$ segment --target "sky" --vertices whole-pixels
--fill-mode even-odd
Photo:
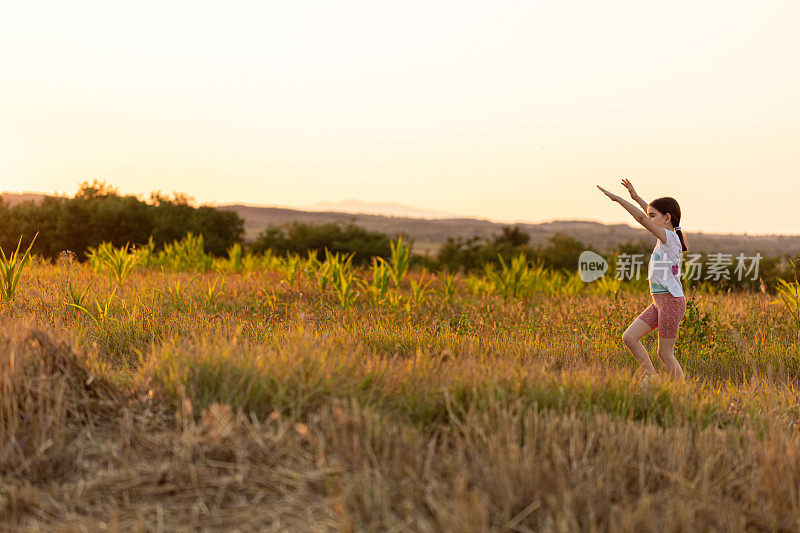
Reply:
[[[671,195],[681,203],[683,231],[800,234],[800,67],[800,1],[681,1],[611,2],[403,1],[117,2],[18,2],[5,4],[0,19],[0,190],[74,194],[80,181],[105,180],[124,193],[185,192],[201,202],[296,206],[352,198],[373,202],[393,202],[508,222],[580,219],[635,224],[628,214],[594,187],[598,183],[622,195],[621,177],[629,177],[645,200]]]

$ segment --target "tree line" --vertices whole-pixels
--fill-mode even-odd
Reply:
[[[87,250],[107,241],[117,246],[146,244],[151,237],[157,248],[184,237],[189,232],[203,235],[206,253],[223,256],[229,247],[242,240],[244,233],[244,221],[237,213],[208,206],[193,206],[190,197],[177,193],[168,198],[159,192],[151,194],[147,201],[131,195],[124,196],[105,182],[81,183],[79,190],[73,198],[45,197],[40,201],[25,202],[9,207],[0,198],[0,246],[5,250],[14,249],[21,236],[26,244],[38,233],[31,253],[51,259],[66,249],[73,252],[82,260]]]
[[[52,260],[65,250],[73,251],[81,261],[89,248],[108,242],[115,246],[142,245],[152,239],[156,251],[190,233],[203,236],[204,253],[223,257],[234,244],[244,244],[244,221],[237,213],[208,206],[194,206],[187,196],[175,193],[170,198],[156,191],[146,200],[133,196],[124,196],[105,182],[82,183],[74,198],[46,197],[41,202],[25,202],[9,207],[0,198],[0,248],[13,251],[21,236],[26,244],[38,233],[32,253]],[[531,245],[529,234],[521,228],[508,226],[492,237],[448,237],[435,254],[412,254],[410,263],[436,271],[441,270],[469,272],[481,271],[487,264],[509,263],[512,258],[524,255],[531,263],[567,273],[576,271],[580,253],[593,248],[567,234],[555,233],[542,245]],[[296,222],[281,226],[270,226],[260,233],[254,242],[245,245],[246,250],[258,254],[269,252],[281,256],[315,253],[320,261],[325,259],[324,250],[352,255],[353,264],[368,265],[374,257],[389,258],[391,235],[365,229],[354,224],[329,223],[316,225]],[[792,279],[794,270],[789,257],[763,257],[759,264],[759,280],[718,279],[713,285],[722,289],[733,288],[762,289],[762,282],[771,291],[779,278]],[[617,258],[624,254],[643,254],[646,259],[652,250],[652,244],[643,240],[624,243],[611,250],[593,250],[609,260],[611,276],[615,273]],[[402,235],[404,242],[414,244],[408,235]]]

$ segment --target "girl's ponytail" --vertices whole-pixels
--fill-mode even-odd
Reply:
[[[678,203],[673,197],[661,197],[654,200],[648,204],[663,214],[670,214],[670,220],[674,226],[676,232],[679,238],[682,247],[682,251],[689,251],[680,227],[681,211]]]
[[[688,251],[688,248],[685,242],[680,226],[675,226],[675,230],[678,236],[682,247],[682,251]]]

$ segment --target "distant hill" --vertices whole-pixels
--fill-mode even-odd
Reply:
[[[362,214],[379,215],[393,217],[421,218],[426,219],[459,218],[459,214],[442,211],[422,209],[397,203],[381,202],[366,202],[353,199],[349,199],[338,202],[323,202],[299,208],[300,210],[318,212],[332,212]]]
[[[431,218],[388,216],[328,211],[312,211],[275,207],[260,207],[241,205],[224,205],[217,208],[234,210],[245,220],[246,240],[252,240],[269,225],[279,225],[294,221],[312,224],[320,224],[330,222],[352,222],[367,229],[394,235],[404,233],[415,241],[414,251],[425,253],[434,251],[449,237],[470,237],[474,235],[489,238],[499,233],[508,224],[473,218]],[[557,232],[563,232],[601,251],[629,241],[642,240],[649,244],[654,244],[655,240],[642,229],[623,224],[609,225],[591,221],[571,220],[552,221],[554,222],[514,224],[521,227],[531,235],[533,245],[545,243],[550,236]],[[759,252],[765,255],[800,254],[800,236],[697,233],[687,233],[688,244],[693,252],[748,254]],[[31,193],[2,193],[3,200],[10,206],[25,201],[38,201],[46,195]]]
[[[476,235],[485,238],[498,234],[507,224],[472,218],[427,219],[332,212],[312,212],[276,207],[256,207],[241,205],[218,206],[236,211],[245,221],[246,239],[253,239],[268,225],[279,225],[294,221],[312,224],[335,222],[352,222],[369,230],[385,232],[391,235],[404,233],[415,241],[415,251],[428,253],[435,250],[449,237],[469,237]],[[642,229],[623,224],[609,225],[591,221],[564,220],[542,223],[529,223],[513,224],[521,227],[530,234],[532,244],[545,243],[550,236],[557,232],[563,232],[601,251],[629,241],[643,240],[654,246],[655,240]],[[752,254],[758,251],[765,255],[800,254],[800,236],[689,233],[685,236],[692,251],[711,253],[715,252]]]
[[[12,206],[27,201],[32,201],[37,202],[44,198],[47,195],[36,193],[10,193],[2,192],[0,196],[6,204]]]

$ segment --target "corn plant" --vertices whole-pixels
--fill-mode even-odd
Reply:
[[[573,296],[578,294],[585,286],[585,282],[582,281],[578,272],[574,272],[564,280],[558,282],[557,294],[561,296]]]
[[[331,272],[332,268],[332,264],[327,261],[321,264],[321,265],[315,273],[315,278],[317,286],[321,292],[324,292],[332,281],[332,276]]]
[[[324,262],[320,263],[316,258],[316,253],[312,261],[311,254],[309,254],[309,264],[317,266],[314,272],[315,279],[318,287],[321,292],[324,292],[333,281],[334,277],[334,271],[338,268],[339,258],[338,254],[332,254],[326,247],[325,252],[326,258]]]
[[[358,293],[356,290],[356,285],[354,282],[354,273],[351,271],[340,270],[337,274],[333,284],[336,293],[343,308],[347,309],[353,306],[356,300]]]
[[[180,241],[177,240],[169,244],[165,244],[163,249],[157,254],[160,262],[175,271],[207,271],[211,269],[213,265],[213,259],[204,252],[204,238],[202,234],[196,236],[190,232]]]
[[[242,272],[244,269],[244,253],[240,243],[235,243],[229,247],[227,251],[228,257],[227,262],[222,264],[222,270],[230,272]]]
[[[220,285],[220,278],[216,278],[213,283],[207,283],[205,288],[203,291],[203,295],[206,307],[216,310],[221,296],[224,292],[226,282],[223,278]]]
[[[153,268],[157,263],[157,257],[155,253],[155,243],[153,237],[150,236],[147,243],[143,245],[134,245],[132,248],[132,252],[137,256],[137,264],[143,268]]]
[[[446,304],[451,304],[455,296],[456,292],[455,276],[451,273],[445,273],[442,277],[441,283],[438,289],[438,293],[442,300]]]
[[[285,274],[285,278],[290,286],[294,286],[297,277],[302,268],[302,260],[298,254],[290,254],[283,262],[283,267]]]
[[[778,279],[777,286],[777,292],[779,299],[769,302],[772,304],[779,304],[783,303],[794,321],[798,329],[798,333],[800,333],[800,280],[798,280],[798,265],[794,260],[789,259],[794,269],[794,282]]]
[[[264,253],[259,256],[248,254],[246,257],[245,261],[251,264],[250,270],[254,270],[258,268],[265,270],[275,270],[281,268],[281,259],[275,255],[269,248]]]
[[[162,292],[162,295],[166,296],[169,303],[179,311],[185,310],[185,304],[187,289],[190,284],[196,279],[194,277],[185,284],[179,279],[169,286],[166,292]]]
[[[104,270],[108,273],[109,277],[119,285],[123,285],[134,268],[137,264],[140,256],[133,252],[129,252],[129,245],[127,242],[124,247],[116,248],[111,244],[106,242],[95,248],[90,248],[88,255],[90,262],[97,272]]]
[[[397,242],[390,242],[391,256],[389,265],[392,279],[394,283],[395,287],[399,288],[402,281],[408,272],[410,261],[410,246],[403,246],[402,241],[402,236],[399,236]]]
[[[712,281],[704,280],[699,283],[694,284],[693,288],[695,292],[702,294],[715,294],[719,293],[719,289]]]
[[[84,307],[84,302],[89,291],[95,280],[93,278],[83,291],[78,290],[77,288],[72,285],[71,281],[68,282],[68,295],[70,300],[67,304],[72,307],[79,308]]]
[[[116,321],[118,320],[110,316],[111,310],[111,304],[115,298],[115,294],[117,289],[116,286],[103,304],[96,300],[94,303],[96,312],[95,322],[100,326],[104,325],[109,319]]]
[[[250,252],[245,252],[240,243],[235,243],[227,249],[227,258],[220,258],[212,259],[213,265],[213,270],[220,273],[240,273],[246,275],[258,269],[260,262],[260,258],[256,257]]]
[[[20,236],[16,250],[7,256],[0,246],[0,301],[9,301],[13,299],[18,285],[19,279],[26,263],[30,258],[30,251],[38,235],[38,231],[25,251],[20,258],[20,250],[22,239]]]
[[[599,295],[612,295],[619,291],[621,287],[622,280],[612,277],[605,276],[596,280],[592,285],[592,292]]]
[[[474,296],[486,296],[495,291],[495,287],[493,282],[485,277],[471,274],[465,278],[465,283],[470,293]]]
[[[389,282],[392,278],[389,266],[384,262],[374,258],[371,267],[372,271],[371,283],[368,285],[364,283],[365,287],[369,294],[371,299],[376,305],[383,301],[386,297],[389,289]]]
[[[95,273],[100,273],[102,269],[102,262],[100,258],[100,249],[105,247],[107,243],[103,243],[97,247],[88,247],[86,254],[87,263],[91,269]]]
[[[387,292],[384,300],[391,310],[394,311],[398,311],[403,300],[401,293],[395,289],[392,289]]]
[[[323,265],[319,260],[317,250],[313,249],[311,250],[307,250],[307,258],[305,263],[305,267],[306,275],[310,277]],[[326,258],[329,256],[329,252],[327,248],[325,248],[325,252]]]
[[[426,298],[430,291],[429,286],[432,280],[422,283],[422,281],[418,282],[412,279],[410,283],[411,287],[412,293],[409,299],[409,303],[413,303],[417,307],[421,306],[424,302]]]
[[[88,247],[86,253],[87,261],[93,272],[100,273],[105,270],[106,258],[113,253],[113,245],[108,242],[104,242],[95,247]]]
[[[343,308],[347,309],[353,306],[356,300],[358,293],[356,289],[357,285],[351,263],[353,254],[349,254],[342,260],[337,253],[331,254],[326,250],[327,257],[325,263],[329,264],[328,271],[330,282]]]
[[[525,273],[525,281],[526,289],[531,292],[537,292],[549,295],[558,295],[563,284],[563,277],[560,273],[551,271],[540,265],[534,265],[528,267]]]
[[[529,269],[526,256],[522,253],[512,259],[508,265],[498,253],[499,262],[500,260],[501,271],[497,272],[492,264],[487,263],[484,268],[487,278],[491,279],[494,284],[500,293],[504,298],[514,298],[524,290],[528,280]]]
[[[277,297],[273,288],[268,293],[266,288],[262,288],[258,293],[262,296],[258,303],[258,309],[262,310],[266,308],[273,309],[277,304]]]
[[[249,252],[245,254],[243,259],[242,266],[244,272],[248,274],[258,270],[261,263],[261,259],[252,253]]]
[[[115,297],[117,287],[115,287],[104,303],[101,304],[98,300],[94,300],[94,309],[90,311],[89,306],[85,306],[75,302],[68,302],[68,306],[75,308],[89,316],[98,327],[102,327],[108,320],[118,321],[111,316],[111,305]],[[85,296],[85,292],[88,291],[88,287],[80,298],[81,303]]]

